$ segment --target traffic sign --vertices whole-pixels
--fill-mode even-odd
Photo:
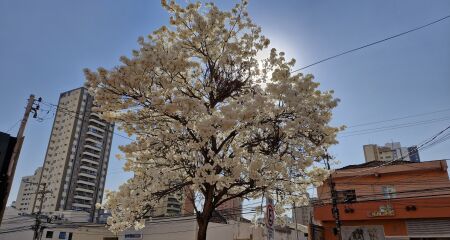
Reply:
[[[275,213],[274,208],[273,201],[271,198],[267,198],[266,209],[266,217],[265,215],[266,220],[267,236],[267,240],[274,240],[274,235]]]

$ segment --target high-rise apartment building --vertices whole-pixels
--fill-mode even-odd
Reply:
[[[183,192],[178,192],[164,197],[160,202],[149,214],[149,215],[154,217],[167,216],[179,216],[183,213],[182,212]]]
[[[45,182],[47,190],[52,192],[45,196],[42,206],[42,212],[47,213],[68,210],[73,210],[89,212],[94,219],[95,204],[102,201],[114,126],[101,119],[99,115],[91,111],[93,104],[93,98],[84,87],[61,93],[46,154],[40,181],[41,187]],[[34,205],[36,212],[40,203],[38,199]]]
[[[375,161],[385,161],[400,160],[414,162],[420,162],[420,158],[417,146],[405,147],[401,147],[401,144],[398,142],[391,143],[387,143],[383,146],[379,146],[375,144],[363,145],[365,160],[366,162]]]
[[[32,211],[32,206],[34,202],[36,196],[37,184],[36,184],[39,180],[41,176],[42,171],[42,167],[38,167],[35,171],[34,175],[22,177],[22,181],[21,181],[17,197],[15,203],[15,205],[16,209],[24,213],[30,214]]]

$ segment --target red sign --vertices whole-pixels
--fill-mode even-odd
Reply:
[[[273,240],[274,238],[274,231],[275,215],[273,203],[273,200],[270,198],[267,199],[266,208],[266,221],[267,235],[267,239],[269,240]]]
[[[272,205],[268,205],[267,208],[267,223],[269,227],[271,227],[275,224],[274,223],[275,218],[274,209]]]

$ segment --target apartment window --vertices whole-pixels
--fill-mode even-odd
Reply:
[[[51,238],[49,239],[53,238],[53,231],[47,231],[46,234],[46,238]]]
[[[395,187],[391,185],[386,185],[388,186],[382,186],[382,192],[384,196],[384,198],[388,199],[393,198],[397,197],[396,196],[396,192]]]
[[[124,239],[142,239],[142,235],[138,233],[133,233],[135,234],[126,234],[124,235]]]
[[[347,190],[337,191],[338,193],[338,198],[340,202],[347,203],[351,203],[356,202],[357,199],[356,194],[354,189],[350,189],[352,190]]]

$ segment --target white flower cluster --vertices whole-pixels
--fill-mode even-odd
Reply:
[[[280,196],[278,206],[294,202],[299,206],[306,201],[306,189],[308,185],[321,183],[328,173],[325,169],[314,167],[314,163],[323,157],[325,149],[336,142],[335,138],[339,129],[329,126],[333,109],[339,101],[329,92],[321,92],[312,75],[290,74],[295,61],[285,59],[284,54],[273,49],[265,60],[257,60],[256,55],[269,45],[269,40],[261,34],[261,28],[252,23],[245,9],[246,1],[239,4],[229,12],[220,11],[214,4],[192,4],[182,7],[174,2],[161,1],[171,16],[170,27],[163,26],[145,39],[139,38],[140,49],[133,52],[133,58],[121,57],[123,64],[111,70],[100,68],[95,72],[86,69],[87,86],[95,96],[95,100],[104,118],[115,122],[128,134],[136,136],[136,141],[121,148],[127,161],[125,170],[135,172],[134,176],[116,192],[108,192],[105,207],[113,213],[108,222],[111,230],[117,232],[133,226],[139,228],[143,227],[142,217],[165,195],[186,189],[203,194],[204,204],[203,209],[196,209],[200,216],[208,216],[214,208],[233,197],[260,197],[263,193]]]

